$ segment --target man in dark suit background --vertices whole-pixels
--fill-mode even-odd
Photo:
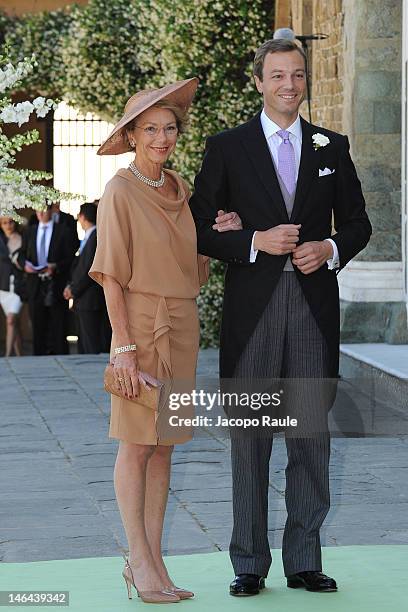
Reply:
[[[36,213],[38,223],[29,226],[23,240],[19,261],[21,266],[27,274],[26,287],[33,334],[33,355],[58,354],[68,354],[67,336],[68,328],[68,305],[62,295],[67,282],[70,267],[75,254],[72,237],[64,224],[57,224],[53,221],[51,206],[47,210]]]
[[[79,254],[73,262],[71,270],[71,279],[64,291],[65,300],[74,299],[74,311],[75,311],[78,323],[78,352],[95,354],[103,352],[110,352],[111,330],[103,291],[102,287],[90,278],[88,273],[93,261],[96,249],[97,241],[96,223],[97,203],[91,203],[87,202],[81,206],[78,218],[85,235],[81,243]]]
[[[54,223],[64,225],[70,238],[71,244],[74,254],[78,249],[80,247],[77,229],[77,224],[76,220],[73,215],[64,212],[60,210],[60,202],[55,202],[51,205],[52,217]]]
[[[227,379],[306,379],[318,381],[337,377],[339,357],[339,300],[336,273],[367,245],[371,232],[360,184],[350,156],[348,138],[309,123],[297,113],[306,89],[305,55],[293,41],[273,40],[265,43],[257,50],[254,63],[255,84],[263,97],[264,110],[244,124],[209,138],[201,170],[195,181],[195,191],[190,203],[197,229],[198,252],[227,262],[220,347],[220,376]],[[337,590],[336,581],[322,573],[319,530],[330,507],[329,476],[330,437],[326,427],[312,436],[286,435],[287,455],[285,502],[288,514],[282,544],[283,563],[288,587],[324,592]],[[231,436],[234,526],[230,547],[230,555],[236,576],[230,587],[231,595],[256,595],[263,586],[271,563],[268,535],[268,490],[272,435]],[[213,219],[224,210],[236,211],[242,220],[243,230],[223,233],[213,230]],[[324,409],[326,422],[331,402],[317,394],[314,409]],[[292,394],[287,409],[302,414],[302,399]],[[235,212],[224,224],[234,223]],[[332,215],[336,232],[332,235]]]
[[[60,202],[55,202],[50,205],[52,221],[56,224],[64,225],[67,234],[71,243],[71,247],[74,253],[79,249],[79,242],[76,219],[70,213],[66,213],[60,210]],[[30,217],[28,223],[29,226],[38,224],[38,220],[37,216],[34,212]]]

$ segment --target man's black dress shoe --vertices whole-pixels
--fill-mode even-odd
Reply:
[[[337,585],[335,580],[317,571],[304,571],[287,577],[287,586],[290,588],[304,588],[309,591],[320,592],[333,592],[337,591]]]
[[[249,596],[258,594],[261,589],[265,588],[265,578],[261,576],[254,574],[238,574],[235,578],[230,585],[230,594],[234,596]]]

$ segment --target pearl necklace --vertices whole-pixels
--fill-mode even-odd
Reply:
[[[130,162],[129,169],[139,180],[152,187],[158,188],[164,185],[165,178],[163,170],[161,172],[161,176],[159,180],[154,180],[141,174],[133,162]]]

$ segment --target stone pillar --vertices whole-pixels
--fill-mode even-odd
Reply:
[[[291,27],[291,0],[275,0],[274,30],[285,27]]]
[[[342,132],[342,114],[343,104],[344,70],[343,23],[342,0],[328,0],[324,2],[313,0],[313,33],[320,33],[328,35],[325,40],[313,41],[312,103],[312,122],[338,132]]]
[[[369,214],[373,227],[373,235],[367,248],[341,272],[338,278],[342,303],[342,338],[344,342],[379,342],[408,343],[406,306],[403,289],[401,238],[401,31],[402,22],[401,0],[343,0],[344,24],[343,28],[344,64],[342,119],[343,132],[349,135],[353,159],[361,180]]]
[[[313,0],[291,0],[292,27],[296,34],[307,35],[312,34],[313,24]]]

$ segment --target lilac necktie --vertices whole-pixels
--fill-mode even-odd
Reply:
[[[296,185],[296,169],[295,154],[293,146],[289,138],[289,132],[285,130],[280,130],[276,132],[282,140],[278,149],[278,172],[285,185],[285,186],[290,195],[295,191]]]

